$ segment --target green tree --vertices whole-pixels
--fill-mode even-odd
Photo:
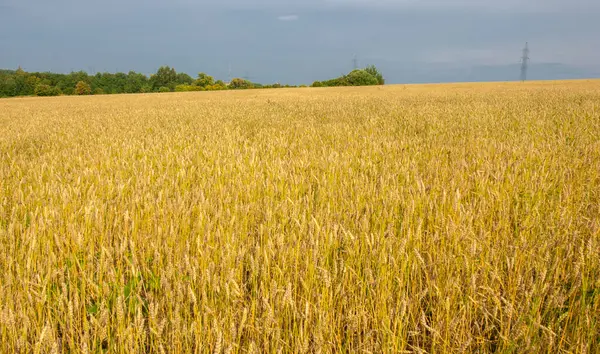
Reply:
[[[19,66],[14,75],[15,87],[15,96],[22,96],[27,95],[26,81],[28,76],[28,74]]]
[[[381,73],[374,65],[369,65],[371,66],[367,66],[364,70],[371,75],[377,79],[378,83],[378,85],[384,85],[385,83],[385,81],[382,74]]]
[[[250,81],[239,78],[233,78],[229,84],[229,88],[232,89],[249,89],[254,87]]]
[[[0,86],[1,91],[0,94],[5,96],[12,97],[17,95],[17,85],[14,76],[8,76],[7,78],[3,80]]]
[[[194,85],[198,86],[203,87],[211,86],[215,84],[214,79],[212,76],[208,75],[205,73],[198,73],[198,78],[194,81]]]
[[[35,94],[35,89],[39,82],[41,81],[37,76],[28,74],[26,77],[22,90],[22,94],[25,95],[31,95]]]
[[[91,82],[92,80],[92,85],[91,85],[94,89],[101,89],[106,93],[110,93],[110,92],[112,85],[112,75],[108,73],[98,73],[92,77]]]
[[[144,74],[133,72],[135,71],[131,71],[127,74],[126,83],[124,87],[124,92],[129,93],[138,93],[142,92],[143,87],[148,84],[148,79]]]
[[[91,86],[86,82],[82,81],[80,81],[76,84],[75,89],[75,93],[78,95],[90,95],[92,92]]]
[[[177,73],[177,77],[176,82],[178,85],[191,85],[194,81],[192,77],[185,73]]]
[[[174,90],[174,89],[177,84],[177,74],[174,68],[167,66],[161,66],[158,70],[156,74],[152,76],[150,80],[152,84],[154,90],[160,90],[161,87],[166,87],[170,89],[170,91]]]
[[[56,87],[51,86],[46,84],[39,84],[35,87],[34,91],[35,95],[40,96],[57,96],[61,94],[60,90]]]
[[[377,79],[365,70],[354,70],[345,77],[345,81],[351,86],[359,86],[378,85],[379,83]]]
[[[55,85],[65,94],[69,95],[78,93],[74,91],[77,83],[81,81],[90,84],[91,80],[87,73],[83,71],[79,71],[77,72],[72,72],[66,75],[59,75],[55,77],[56,81]]]
[[[127,85],[128,81],[128,75],[124,73],[120,72],[114,74],[112,83],[113,85],[112,89],[112,93],[120,94],[121,93],[127,92],[125,89]]]

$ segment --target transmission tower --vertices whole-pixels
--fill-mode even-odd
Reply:
[[[529,59],[529,49],[527,41],[525,47],[523,50],[523,54],[521,60],[521,74],[520,78],[522,82],[527,80],[527,74]]]
[[[353,56],[353,69],[356,70],[358,69],[358,61],[357,56],[355,53]]]

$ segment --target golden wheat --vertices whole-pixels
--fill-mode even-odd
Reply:
[[[387,352],[391,353],[498,352],[590,353],[600,351],[600,81],[571,81],[559,82],[391,86],[371,88],[306,89],[107,96],[9,99],[0,101],[0,352],[21,353],[77,352],[104,353]]]

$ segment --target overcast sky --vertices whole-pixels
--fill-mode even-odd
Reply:
[[[193,76],[202,71],[227,80],[230,65],[233,76],[247,76],[256,81],[267,82],[306,83],[336,76],[352,69],[352,56],[356,54],[360,65],[377,64],[391,82],[443,80],[443,73],[437,80],[434,72],[463,72],[484,66],[518,68],[522,48],[527,40],[530,44],[532,67],[546,63],[560,63],[562,69],[580,76],[600,72],[600,0],[301,0],[223,0],[217,1],[167,0],[0,0],[0,68],[15,68],[20,65],[28,71],[137,71],[149,74],[162,65],[170,65]]]

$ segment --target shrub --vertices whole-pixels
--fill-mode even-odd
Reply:
[[[105,94],[104,90],[101,88],[96,88],[95,90],[94,88],[93,94],[96,95],[101,95]]]
[[[315,81],[311,86],[312,87],[323,87],[323,83],[319,81]]]
[[[177,85],[175,88],[175,92],[185,92],[198,91],[202,91],[206,90],[202,87],[193,85]]]
[[[340,77],[322,82],[323,86],[328,87],[348,86],[350,86],[345,76]]]
[[[215,84],[211,86],[207,86],[205,89],[208,91],[215,91],[226,90],[227,88],[228,87],[224,84]]]
[[[158,91],[158,92],[162,93],[171,92],[171,91],[169,87],[161,86]]]

